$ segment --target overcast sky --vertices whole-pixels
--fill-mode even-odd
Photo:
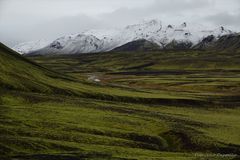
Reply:
[[[236,31],[240,31],[240,0],[0,0],[0,41],[9,45],[12,46],[20,42],[42,39],[54,39],[66,34],[78,33],[88,29],[115,28],[139,22],[143,20],[152,19],[160,19],[164,23],[175,24],[179,24],[183,22],[190,22],[218,26],[224,26]]]

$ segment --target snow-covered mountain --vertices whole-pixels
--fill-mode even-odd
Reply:
[[[47,46],[42,49],[35,51],[31,52],[33,55],[34,53],[41,54],[64,54],[68,53],[72,54],[83,53],[94,53],[104,51],[104,41],[99,39],[92,35],[78,34],[76,35],[72,35],[61,37],[57,39],[51,43]]]
[[[185,22],[179,25],[167,25],[158,20],[151,20],[149,21],[143,21],[142,23],[131,25],[121,29],[95,30],[91,30],[83,32],[80,34],[65,36],[57,39],[51,43],[44,47],[40,46],[38,47],[31,47],[31,42],[29,47],[23,46],[29,50],[25,50],[20,47],[18,47],[18,51],[22,51],[23,53],[40,54],[72,54],[89,53],[104,52],[112,50],[118,47],[133,41],[144,39],[159,45],[162,48],[168,47],[171,48],[171,45],[182,44],[187,43],[187,46],[192,47],[198,44],[205,38],[209,36],[214,36],[216,40],[220,37],[224,35],[230,34],[233,32],[222,27],[210,28],[197,24],[185,23]],[[33,49],[29,51],[30,48],[34,48]]]
[[[21,43],[13,47],[12,49],[16,51],[21,54],[27,54],[36,50],[38,50],[44,47],[45,47],[51,43],[51,41],[43,39],[35,41],[28,42],[22,43]]]

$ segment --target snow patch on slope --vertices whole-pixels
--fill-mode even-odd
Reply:
[[[13,47],[12,49],[16,51],[21,54],[27,54],[33,51],[38,50],[47,46],[51,41],[43,39],[42,40],[34,41],[29,42],[21,43]]]

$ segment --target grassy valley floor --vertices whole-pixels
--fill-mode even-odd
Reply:
[[[35,68],[34,77],[41,77],[37,84],[26,84],[19,79],[17,85],[13,88],[6,87],[0,90],[0,153],[3,159],[16,159],[20,160],[27,159],[36,160],[45,159],[49,160],[62,159],[72,160],[83,159],[124,159],[195,160],[238,160],[240,152],[240,55],[236,53],[218,53],[198,51],[179,52],[169,51],[168,52],[130,53],[108,53],[72,56],[26,57],[32,61],[43,66],[48,71],[40,71]],[[12,82],[7,81],[2,78],[1,83],[12,87]],[[3,75],[10,77],[10,74],[4,73]],[[30,75],[26,78],[32,79]]]

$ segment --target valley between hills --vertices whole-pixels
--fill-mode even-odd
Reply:
[[[198,50],[160,50],[156,51],[114,52],[75,55],[23,56],[1,44],[0,49],[0,158],[4,160],[12,159],[19,160],[58,160],[65,159],[70,160],[91,159],[128,160],[132,159],[147,160],[238,160],[240,156],[240,57],[239,51],[226,50],[222,51],[208,50],[204,51]]]

